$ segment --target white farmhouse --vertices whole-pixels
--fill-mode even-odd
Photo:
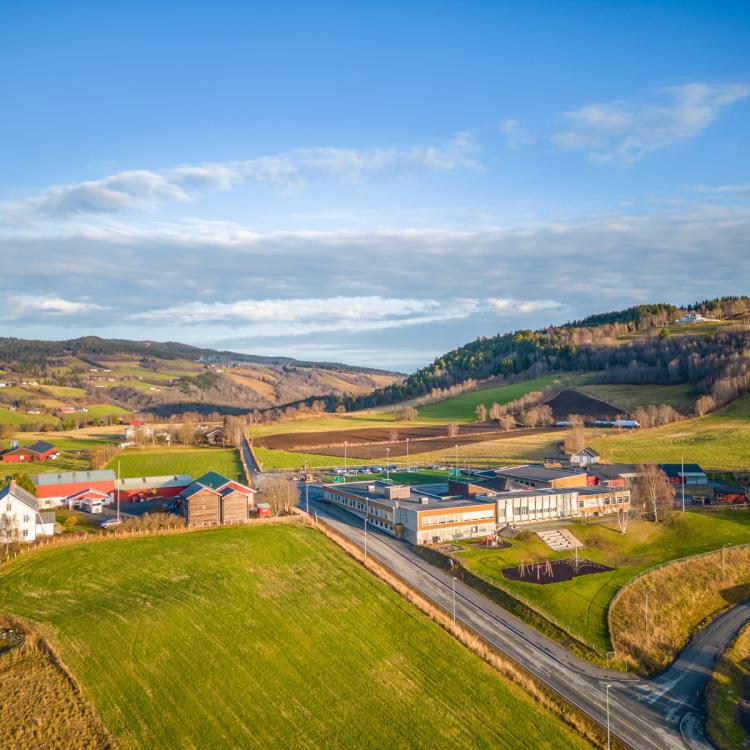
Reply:
[[[11,480],[10,484],[0,490],[0,542],[34,542],[38,537],[53,536],[55,532],[55,512],[40,512],[37,498],[22,488],[17,486],[15,480]]]

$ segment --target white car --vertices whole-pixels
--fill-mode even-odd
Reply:
[[[102,528],[109,528],[118,525],[122,523],[121,519],[116,518],[105,519],[101,524]]]

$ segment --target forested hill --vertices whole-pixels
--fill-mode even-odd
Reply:
[[[82,358],[102,356],[128,355],[141,358],[166,359],[181,359],[219,364],[227,362],[296,367],[386,375],[395,374],[387,371],[338,363],[302,361],[287,357],[270,357],[197,347],[176,342],[135,341],[119,339],[103,339],[93,335],[80,338],[56,341],[13,338],[0,338],[0,367],[13,371],[26,372],[47,368],[51,361],[67,357],[77,357]]]
[[[401,382],[349,400],[347,407],[353,409],[397,403],[469,381],[480,381],[494,377],[507,378],[563,371],[602,372],[607,381],[629,383],[692,383],[696,394],[709,394],[724,402],[723,389],[746,391],[745,381],[750,382],[750,326],[750,297],[743,296],[707,300],[682,308],[663,303],[643,305],[596,315],[564,325],[537,330],[520,330],[487,338],[483,337],[447,353]],[[691,325],[674,325],[675,320],[688,312],[698,313],[719,322]]]

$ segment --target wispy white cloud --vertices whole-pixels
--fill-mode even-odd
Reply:
[[[188,202],[207,192],[228,190],[250,181],[266,184],[279,189],[298,189],[310,180],[325,179],[354,183],[371,176],[390,174],[394,175],[478,167],[476,158],[478,147],[468,134],[459,134],[441,145],[361,150],[332,148],[317,148],[301,149],[274,156],[266,156],[248,160],[180,166],[160,171],[142,170],[125,171],[99,179],[50,187],[25,200],[0,204],[0,219],[10,223],[24,224],[46,218],[59,220],[83,214],[113,214],[154,209],[171,202]]]
[[[552,136],[553,143],[563,148],[585,150],[593,161],[631,163],[643,158],[646,154],[695,137],[715,121],[722,110],[750,95],[750,85],[743,83],[709,84],[696,82],[664,88],[645,98],[590,104],[563,114],[567,127]]]
[[[15,319],[31,313],[39,313],[57,316],[66,316],[106,309],[104,306],[87,301],[74,301],[65,299],[53,294],[44,296],[22,295],[10,294],[7,299],[7,304],[3,306],[2,316],[8,319]]]
[[[523,300],[508,298],[492,298],[487,301],[493,311],[501,315],[513,315],[534,313],[546,311],[563,311],[567,309],[565,304],[550,299],[540,300]]]
[[[696,185],[691,188],[696,192],[706,194],[716,194],[720,195],[725,194],[739,194],[750,193],[750,183],[743,183],[745,184],[722,185],[711,186],[705,185]]]
[[[321,298],[242,299],[231,302],[194,302],[162,308],[157,308],[131,314],[130,319],[170,325],[219,324],[234,327],[253,325],[256,333],[272,332],[282,326],[286,335],[299,335],[313,331],[327,331],[345,329],[352,331],[359,331],[406,326],[466,317],[477,309],[477,301],[460,299],[441,302],[431,299],[390,298],[377,295],[367,296],[341,296]]]

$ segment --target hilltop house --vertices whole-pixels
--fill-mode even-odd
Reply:
[[[19,446],[16,441],[11,447],[0,454],[0,459],[4,463],[26,463],[46,460],[54,457],[59,453],[54,445],[45,441],[39,440],[25,446]]]
[[[32,494],[17,485],[14,479],[7,486],[0,490],[0,542],[34,542],[38,537],[53,536],[55,532],[55,516],[53,512],[40,512],[38,500]]]
[[[209,525],[227,523],[237,523],[246,520],[255,506],[255,498],[256,490],[215,472],[208,472],[197,479],[181,493],[178,503],[179,510],[189,525]]]
[[[562,452],[558,460],[562,463],[578,467],[587,467],[599,463],[600,459],[600,454],[591,447],[585,447],[570,453]]]

